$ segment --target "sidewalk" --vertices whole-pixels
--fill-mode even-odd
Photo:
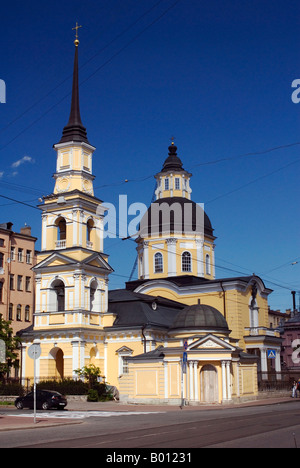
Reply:
[[[67,408],[64,412],[64,417],[70,412],[70,419],[49,418],[41,412],[37,413],[36,425],[34,422],[34,418],[28,417],[21,416],[22,412],[18,411],[12,407],[5,407],[5,410],[9,408],[9,412],[4,414],[0,409],[0,431],[6,431],[30,429],[39,429],[45,427],[57,426],[83,423],[85,419],[72,419],[72,412],[89,411],[114,412],[155,412],[169,412],[215,410],[225,410],[231,408],[271,405],[300,401],[299,399],[295,399],[283,396],[284,397],[264,398],[253,401],[223,405],[219,404],[213,405],[184,406],[182,410],[179,406],[164,405],[150,405],[124,404],[113,401],[111,402],[99,402],[93,403],[82,401],[70,401]]]

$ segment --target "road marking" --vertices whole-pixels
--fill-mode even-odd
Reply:
[[[49,412],[37,413],[37,418],[43,419],[47,418],[64,419],[83,419],[93,417],[102,417],[104,418],[109,417],[124,416],[141,415],[158,414],[162,414],[165,412],[115,412],[93,411],[71,411],[67,412],[55,411],[53,412]],[[15,417],[22,417],[27,418],[25,417],[31,418],[33,414],[22,414],[19,413],[15,414],[8,414],[8,416]]]

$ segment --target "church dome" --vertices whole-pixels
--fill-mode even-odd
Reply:
[[[177,147],[176,147],[173,142],[172,144],[169,148],[169,155],[167,159],[165,161],[161,172],[176,171],[180,171],[178,172],[184,171],[182,162],[180,159],[177,154]]]
[[[207,236],[214,238],[212,225],[210,219],[203,209],[202,206],[188,199],[180,197],[168,197],[159,199],[152,203],[148,210],[145,214],[141,222],[140,229],[140,234],[143,238],[149,235],[154,235],[167,233],[198,234],[204,233]]]
[[[218,310],[211,306],[202,304],[198,304],[194,305],[185,307],[182,311],[180,311],[170,329],[193,329],[197,328],[198,329],[213,330],[218,331],[229,332],[228,325],[224,317]]]

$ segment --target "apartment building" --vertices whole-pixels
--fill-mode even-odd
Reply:
[[[31,228],[28,226],[23,227],[18,234],[12,230],[13,224],[9,222],[0,225],[0,312],[4,320],[9,320],[15,334],[22,329],[29,327],[33,322],[33,315],[35,299],[35,292],[34,273],[32,269],[36,264],[35,243],[37,239],[31,235]]]

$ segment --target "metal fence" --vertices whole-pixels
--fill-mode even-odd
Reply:
[[[258,372],[258,390],[261,392],[276,392],[291,391],[294,380],[297,381],[300,377],[300,371],[292,371],[276,372],[278,373],[272,372]]]

